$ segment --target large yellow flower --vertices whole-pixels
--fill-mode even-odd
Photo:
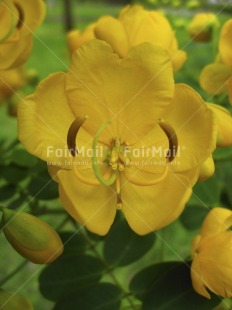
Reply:
[[[192,258],[193,260],[191,268],[191,276],[194,289],[201,295],[210,299],[210,295],[207,289],[222,297],[232,297],[232,262],[231,258],[232,254],[232,233],[229,229],[232,224],[232,214],[231,210],[220,208],[215,208],[210,211],[203,223],[200,235],[196,236],[192,243]]]
[[[144,7],[137,5],[132,6],[126,6],[121,12],[118,19],[111,16],[104,16],[97,21],[96,23],[91,25],[82,33],[78,31],[73,31],[68,34],[68,43],[72,52],[81,45],[94,37],[98,39],[103,40],[110,44],[115,52],[122,58],[126,57],[130,48],[144,42],[150,42],[159,45],[168,52],[172,62],[175,71],[181,68],[181,67],[186,60],[186,54],[184,51],[178,50],[178,45],[175,34],[168,21],[159,11],[149,11],[142,8]]]
[[[213,113],[208,108],[199,95],[191,88],[183,84],[174,85],[172,65],[166,52],[159,47],[149,43],[144,43],[131,49],[125,59],[120,58],[107,43],[99,40],[92,40],[84,45],[74,53],[71,67],[67,74],[61,73],[53,74],[41,83],[34,94],[21,103],[18,110],[19,130],[19,137],[29,152],[48,162],[50,172],[59,183],[60,197],[66,210],[79,222],[92,231],[101,235],[106,234],[113,222],[117,209],[121,209],[132,229],[142,235],[167,225],[178,217],[191,194],[191,189],[198,179],[199,168],[214,150],[216,138],[216,125]],[[67,144],[73,156],[67,151]]]
[[[219,94],[226,92],[228,93],[230,103],[232,104],[232,39],[231,41],[232,35],[232,19],[231,19],[225,23],[222,28],[220,36],[219,45],[219,55],[216,62],[212,64],[206,66],[201,73],[200,78],[200,84],[203,89],[210,94],[214,95]]]
[[[219,26],[219,22],[217,17],[215,14],[211,13],[197,13],[193,18],[191,22],[188,27],[188,31],[191,38],[196,41],[201,42],[207,42],[211,40],[213,32],[213,28]]]
[[[17,67],[23,64],[27,59],[32,48],[33,32],[41,23],[43,21],[45,14],[45,5],[44,0],[35,0],[31,1],[25,0],[2,0],[0,3],[0,14],[1,18],[0,23],[0,70],[4,70]]]

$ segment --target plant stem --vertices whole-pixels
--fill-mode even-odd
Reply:
[[[113,272],[112,268],[106,263],[96,249],[94,244],[91,241],[87,235],[83,233],[83,234],[90,246],[90,248],[94,254],[101,262],[105,268],[107,272],[111,277],[113,281],[122,292],[123,294],[123,298],[126,298],[130,305],[130,309],[136,310],[138,309],[138,305],[134,305],[133,301],[130,298],[130,293],[126,292],[118,280]]]
[[[10,273],[4,278],[2,278],[4,279],[0,281],[0,287],[4,284],[14,276],[23,268],[25,267],[28,262],[29,261],[25,260],[20,264]]]

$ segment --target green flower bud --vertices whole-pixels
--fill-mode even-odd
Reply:
[[[33,307],[30,301],[29,301],[25,298],[23,296],[17,295],[14,294],[0,289],[0,309],[9,310],[33,310]]]
[[[30,261],[37,264],[43,264],[50,263],[57,259],[61,255],[63,251],[63,245],[61,240],[58,234],[45,222],[34,216],[27,213],[21,212],[20,213],[10,210],[6,208],[0,208],[3,213],[2,221],[3,227],[3,231],[7,239],[14,249],[21,255]]]

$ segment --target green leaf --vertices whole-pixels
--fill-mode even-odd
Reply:
[[[149,274],[147,282],[145,277],[143,277],[144,288],[148,291],[143,295],[143,310],[168,310],[172,309],[185,310],[211,310],[220,303],[221,299],[215,295],[211,294],[211,300],[206,299],[198,294],[193,290],[190,275],[190,266],[186,263],[178,263],[174,262],[172,268],[170,263],[164,263],[153,265],[153,272],[150,268],[150,272],[154,273],[153,283]],[[161,265],[165,265],[168,267],[165,273],[165,266]],[[147,270],[145,274],[148,274]],[[144,269],[142,272],[144,273]],[[138,278],[136,281],[138,282]]]
[[[72,232],[63,232],[59,233],[61,239],[64,246],[64,251],[65,255],[68,255],[70,253],[72,256],[73,254],[74,253],[79,253],[85,251],[89,246],[85,238],[81,233],[77,233],[76,231]]]
[[[8,204],[8,208],[13,210],[18,208],[22,206],[23,204],[24,206],[28,205],[28,197],[27,195],[24,195],[17,197]]]
[[[215,174],[213,177],[206,181],[198,183],[194,186],[192,196],[189,202],[189,204],[194,205],[204,206],[208,206],[208,207],[218,203],[220,200],[220,196],[222,188],[222,184],[218,180]]]
[[[31,155],[23,149],[15,149],[11,156],[11,162],[19,166],[29,168],[33,167],[37,164],[38,160],[33,156]]]
[[[232,146],[224,148],[220,148],[216,149],[216,150],[213,154],[213,155],[214,160],[225,160],[232,159]]]
[[[105,259],[109,265],[114,266],[124,266],[132,263],[136,261],[147,253],[152,247],[154,243],[155,239],[155,234],[153,233],[149,234],[145,236],[140,236],[133,232],[125,220],[119,220],[115,223],[113,225],[110,231],[105,240],[104,246],[103,250]]]
[[[37,198],[37,199],[44,200],[49,200],[53,199],[58,198],[59,194],[58,193],[58,184],[52,180],[47,171],[41,171],[39,174],[34,176],[31,180],[27,188],[30,195]]]
[[[62,310],[66,309],[71,310],[75,310],[79,309],[84,310],[117,310],[120,308],[121,298],[121,292],[119,288],[112,284],[108,283],[98,283],[81,288],[77,290],[73,291],[73,293],[62,300],[55,305],[54,310]]]
[[[20,167],[14,164],[10,164],[10,165],[5,166],[1,168],[1,173],[3,178],[9,183],[16,184],[23,180],[24,179],[28,177],[28,170],[22,167]]]
[[[180,220],[184,227],[190,230],[199,229],[201,226],[203,222],[203,221],[210,210],[207,208],[203,206],[188,205],[183,212],[180,217]]]
[[[81,287],[95,283],[99,281],[104,270],[102,263],[96,258],[88,255],[83,255],[79,253],[73,253],[73,255],[64,253],[59,259],[50,265],[47,266],[41,273],[39,279],[40,286],[40,290],[43,296],[49,300],[58,301],[63,298],[70,294],[74,291]]]
[[[7,184],[8,185],[1,186],[0,189],[0,202],[5,201],[13,197],[16,192],[17,189],[15,185]]]
[[[156,281],[161,277],[167,272],[175,267],[180,264],[177,262],[164,262],[166,263],[156,264],[148,267],[138,272],[132,279],[130,283],[130,290],[138,299],[143,300],[147,292],[152,286],[154,282],[155,281]]]

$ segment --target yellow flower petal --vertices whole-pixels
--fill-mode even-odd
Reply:
[[[166,155],[169,147],[169,143],[168,139],[166,135],[159,125],[157,125],[145,136],[139,141],[128,148],[128,156],[130,157],[131,161],[129,169],[132,175],[135,168],[135,173],[137,169],[151,173],[153,178],[156,177],[152,174],[161,173],[162,173],[167,163]]]
[[[232,249],[232,232],[226,232],[219,234],[214,237],[210,238],[203,244],[199,250],[199,261],[200,271],[205,285],[209,290],[222,297],[232,297],[232,265],[231,261]]]
[[[83,44],[90,40],[95,38],[94,33],[94,31],[95,23],[91,23],[83,32],[81,32],[78,30],[73,30],[69,32],[68,31],[67,38],[68,44],[71,54],[76,50]]]
[[[74,116],[69,108],[65,94],[64,87],[64,72],[51,75],[39,85],[34,95],[29,96],[24,100],[21,101],[18,110],[18,121],[19,139],[25,146],[30,153],[46,161],[52,162],[55,165],[66,166],[65,161],[71,158],[67,146],[67,134],[70,126],[74,120]]]
[[[202,270],[200,266],[200,258],[198,254],[197,253],[193,260],[191,267],[191,278],[193,287],[196,292],[201,295],[209,299],[211,299],[210,295],[207,290],[205,286],[205,283],[202,274]]]
[[[175,97],[173,103],[168,110],[168,114],[164,118],[174,129],[178,138],[179,152],[172,163],[172,168],[176,171],[184,171],[200,165],[209,157],[215,148],[217,124],[213,114],[207,107],[207,106],[199,95],[191,88],[183,84],[177,84],[176,86]]]
[[[201,86],[204,90],[210,94],[220,94],[226,91],[226,85],[228,80],[231,76],[232,74],[232,70],[223,64],[218,63],[214,63],[214,64],[207,65],[202,71],[199,80]]]
[[[211,103],[207,105],[213,112],[216,116],[218,125],[217,132],[217,146],[222,147],[228,146],[232,145],[232,118],[230,112],[226,109],[218,105]]]
[[[122,210],[131,228],[138,234],[143,235],[159,229],[173,222],[181,213],[192,192],[191,188],[196,181],[198,174],[198,169],[195,169],[184,174],[174,174],[171,170],[165,179],[161,182],[153,186],[138,186],[131,184],[123,177],[121,190],[122,206]],[[164,196],[164,188],[169,189]]]
[[[144,10],[142,6],[136,5],[132,6],[129,6],[122,10],[120,14],[119,19],[124,27],[127,34],[130,46],[135,46],[143,42],[150,42],[158,45],[165,49],[169,55],[171,59],[173,65],[173,69],[176,71],[182,66],[186,59],[186,53],[182,51],[178,51],[178,45],[175,36],[174,32],[171,27],[168,20],[158,11],[150,11]]]
[[[211,236],[227,230],[232,224],[232,211],[228,209],[222,208],[213,208],[209,213],[203,223],[201,231],[202,240]]]
[[[145,43],[130,50],[128,58],[124,60],[120,60],[116,54],[112,53],[111,47],[104,42],[96,40],[92,40],[86,44],[74,54],[71,68],[67,75],[66,85],[70,106],[76,116],[88,114],[89,118],[82,127],[93,136],[99,128],[107,119],[112,122],[107,131],[103,132],[107,141],[113,137],[117,137],[130,144],[138,140],[146,134],[154,125],[163,114],[173,97],[173,89],[172,68],[167,55],[163,50],[148,43]]]
[[[147,17],[148,12],[144,10],[142,6],[138,5],[130,6],[128,5],[120,12],[119,19],[125,29],[125,31],[127,34],[130,46],[133,46],[137,44],[134,42],[137,35],[137,31],[138,31],[142,23],[144,18]],[[141,42],[138,43],[141,43],[145,41],[145,40]]]
[[[214,172],[215,172],[215,168],[214,161],[212,157],[213,156],[211,156],[207,158],[205,162],[201,165],[198,180],[198,182],[201,182],[206,180],[213,176]]]
[[[106,41],[107,43],[111,45],[114,51],[115,52],[122,58],[126,57],[128,53],[129,48],[128,39],[126,35],[125,31],[121,23],[116,19],[110,16],[105,16],[101,18],[100,18],[97,23],[95,28],[94,29],[95,37],[98,39]]]
[[[224,63],[231,68],[232,66],[232,43],[231,39],[232,35],[232,19],[231,19],[225,23],[222,28],[220,36],[219,45],[219,53]]]
[[[18,11],[14,4],[11,2],[4,2],[0,3],[0,13],[1,19],[0,38],[0,43],[4,43],[5,40],[8,40],[14,31],[16,25],[18,21],[19,15]]]
[[[93,186],[84,184],[77,179],[72,171],[61,170],[57,176],[59,180],[59,187],[60,197],[63,204],[67,212],[75,219],[80,223],[86,226],[91,232],[101,235],[105,235],[109,230],[114,220],[116,212],[116,203],[117,199],[116,194],[112,188],[103,185]],[[91,196],[91,202],[89,199]]]
[[[46,8],[45,1],[43,0],[27,1],[29,0],[15,0],[14,2],[19,11],[21,15],[21,20],[22,24],[21,27],[24,28],[23,31],[31,34],[42,22],[44,19],[46,12]]]
[[[15,41],[7,43],[1,45],[0,54],[0,70],[11,69],[13,69],[22,65],[27,59],[30,53],[32,48],[33,38],[31,34],[28,35],[24,37],[20,37],[20,40],[15,42]]]
[[[21,68],[19,68],[14,70],[0,71],[0,102],[6,97],[12,94],[25,84],[25,80],[23,76],[23,69]]]

